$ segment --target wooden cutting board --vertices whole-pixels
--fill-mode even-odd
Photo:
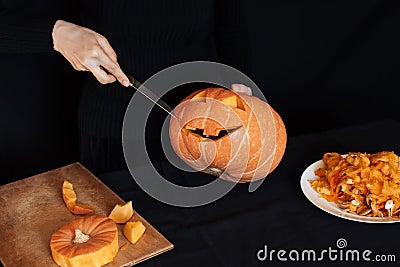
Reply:
[[[49,243],[52,233],[67,223],[80,215],[74,215],[68,211],[63,201],[61,192],[63,181],[67,180],[74,184],[74,188],[79,202],[87,204],[95,208],[95,213],[107,216],[115,205],[125,203],[122,199],[79,163],[70,165],[28,178],[11,183],[0,187],[0,260],[5,267],[22,266],[57,266],[52,258]],[[137,244],[129,244],[126,250],[120,250],[112,263],[104,265],[108,267],[121,266],[131,266],[172,249],[173,245],[161,234],[135,211],[132,221],[141,220],[147,229]],[[119,245],[121,246],[128,242],[122,234],[122,225],[118,225],[119,233]],[[136,201],[132,198],[133,208]]]

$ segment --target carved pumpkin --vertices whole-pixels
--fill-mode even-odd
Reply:
[[[117,227],[114,221],[104,216],[98,215],[92,215],[90,216],[80,217],[68,223],[55,232],[53,234],[50,241],[51,250],[54,261],[60,266],[66,267],[85,266],[101,266],[113,261],[119,249],[118,240],[118,234]]]
[[[172,117],[170,123],[169,134],[172,147],[178,156],[190,166],[197,170],[205,172],[231,181],[246,182],[254,181],[265,177],[276,168],[283,156],[286,146],[286,130],[283,122],[278,113],[267,104],[256,97],[246,95],[222,88],[209,88],[193,92],[187,97],[173,110],[179,119]]]

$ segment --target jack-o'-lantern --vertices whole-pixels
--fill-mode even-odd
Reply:
[[[287,139],[285,126],[280,116],[270,105],[256,97],[247,95],[222,88],[208,88],[194,92],[185,98],[174,110],[177,118],[171,116],[169,131],[170,141],[175,152],[183,161],[194,169],[220,177],[226,180],[238,182],[249,182],[264,178],[277,167],[284,154]]]

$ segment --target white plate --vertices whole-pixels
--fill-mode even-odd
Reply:
[[[300,182],[301,188],[304,194],[308,199],[312,203],[319,208],[330,214],[337,216],[341,218],[350,220],[355,221],[367,223],[393,223],[400,222],[400,219],[396,218],[382,217],[372,217],[357,215],[357,214],[344,211],[338,207],[336,203],[332,202],[328,202],[325,198],[320,197],[319,193],[314,190],[311,186],[309,181],[317,179],[314,173],[315,170],[324,166],[323,160],[319,160],[308,167],[302,174]]]

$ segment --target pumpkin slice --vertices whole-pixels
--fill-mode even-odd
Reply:
[[[62,188],[62,193],[63,199],[68,209],[74,214],[86,214],[92,212],[94,209],[90,206],[85,204],[77,203],[77,197],[73,187],[73,184],[68,181],[64,180]]]
[[[127,240],[133,244],[134,244],[141,238],[144,233],[146,228],[145,227],[141,221],[136,221],[132,222],[127,222],[124,226],[123,231],[124,235],[127,239]]]
[[[104,216],[98,215],[92,215],[80,217],[68,223],[52,234],[50,242],[50,246],[53,259],[60,266],[64,267],[97,266],[101,266],[113,261],[119,250],[118,237],[118,230],[116,224],[110,219]]]
[[[116,204],[111,212],[108,217],[117,223],[122,224],[128,221],[132,216],[134,212],[133,209],[131,200],[123,205]]]

